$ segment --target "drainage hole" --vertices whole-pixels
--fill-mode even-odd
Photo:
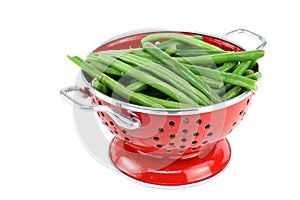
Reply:
[[[196,122],[196,124],[201,124],[202,120],[201,119],[197,119]]]
[[[208,143],[208,141],[205,141],[201,143],[203,144],[203,145]]]
[[[213,135],[213,132],[210,132],[206,135],[209,137]]]
[[[200,133],[197,132],[193,133],[193,136],[199,136],[199,134]]]
[[[155,140],[158,141],[159,139],[160,138],[156,136],[152,138]]]
[[[163,132],[165,130],[162,128],[158,128],[159,133],[160,132]]]
[[[186,142],[188,140],[186,138],[182,138],[181,140],[182,142]]]
[[[205,127],[205,129],[209,129],[211,125],[209,124],[208,123]]]
[[[188,123],[189,121],[189,119],[188,118],[184,118],[183,121],[184,123]]]
[[[169,121],[169,126],[174,126],[175,124],[175,122],[173,121]]]

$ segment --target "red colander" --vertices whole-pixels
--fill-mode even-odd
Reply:
[[[131,103],[120,101],[105,95],[92,88],[91,83],[91,78],[82,71],[82,76],[86,83],[85,87],[72,86],[61,90],[62,96],[84,109],[91,109],[95,111],[104,125],[114,136],[110,146],[110,158],[114,165],[122,172],[130,177],[143,182],[159,185],[170,186],[177,186],[201,182],[214,176],[224,169],[230,159],[231,149],[226,137],[239,123],[243,118],[251,102],[254,91],[249,91],[244,93],[233,99],[217,104],[201,108],[179,109],[164,109],[145,107],[131,104]],[[141,39],[150,34],[158,32],[158,31],[153,32],[139,33],[121,37],[110,41],[97,48],[94,52],[112,49],[124,49],[141,47]],[[204,41],[215,45],[225,50],[232,51],[245,51],[242,47],[223,38],[204,34],[185,32],[176,32],[189,35],[201,35]],[[91,105],[83,105],[68,95],[69,91],[77,91],[91,98]],[[243,33],[258,38],[261,42],[258,48],[262,48],[266,43],[264,38],[252,32],[243,29],[239,29],[226,34],[229,35]]]

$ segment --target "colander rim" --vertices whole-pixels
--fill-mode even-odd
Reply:
[[[245,92],[231,99],[220,103],[214,104],[207,106],[192,108],[175,109],[163,108],[157,108],[142,106],[119,100],[115,99],[104,94],[98,91],[92,87],[91,83],[87,80],[86,76],[90,76],[85,73],[85,72],[81,70],[81,77],[90,90],[90,92],[100,99],[112,105],[128,110],[135,112],[147,113],[151,114],[164,115],[187,115],[204,113],[219,110],[233,105],[245,99],[252,95],[256,91],[250,90]],[[106,44],[115,40],[130,36],[147,33],[168,32],[176,32],[196,34],[212,37],[223,40],[232,44],[244,50],[246,50],[241,45],[222,37],[204,33],[200,32],[188,31],[181,31],[157,29],[144,29],[142,30],[135,30],[125,33],[116,36],[108,40],[97,47],[93,52],[97,49]]]

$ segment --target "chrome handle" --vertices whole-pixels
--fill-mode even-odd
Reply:
[[[95,111],[99,111],[104,112],[110,115],[110,116],[115,122],[115,123],[124,128],[131,130],[138,129],[141,125],[141,123],[139,119],[135,117],[130,117],[120,113],[107,106],[99,105],[98,106],[86,105],[81,103],[67,94],[70,92],[79,92],[85,95],[85,93],[83,93],[81,88],[77,86],[69,86],[71,87],[67,87],[60,90],[60,94],[66,101],[72,105],[74,105],[81,109],[86,110]]]
[[[223,35],[224,38],[229,38],[231,36],[239,34],[245,34],[257,39],[261,41],[260,45],[255,49],[261,49],[265,46],[267,42],[265,38],[251,31],[244,29],[237,29],[235,30],[234,30]]]

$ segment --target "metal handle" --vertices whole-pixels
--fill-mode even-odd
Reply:
[[[267,43],[265,38],[251,31],[244,29],[238,29],[234,30],[223,35],[223,37],[228,38],[231,36],[239,34],[245,34],[257,39],[261,41],[260,45],[255,49],[259,50],[257,49],[262,49],[266,44]]]
[[[124,128],[131,130],[138,129],[141,125],[141,123],[139,119],[135,117],[130,117],[117,112],[111,108],[107,106],[99,105],[98,106],[86,105],[81,103],[67,94],[70,92],[79,92],[85,95],[85,93],[83,93],[81,88],[77,86],[69,86],[71,87],[67,87],[60,90],[60,94],[67,102],[80,108],[81,109],[95,111],[99,111],[104,112],[110,115],[110,116],[115,122],[115,123]]]

